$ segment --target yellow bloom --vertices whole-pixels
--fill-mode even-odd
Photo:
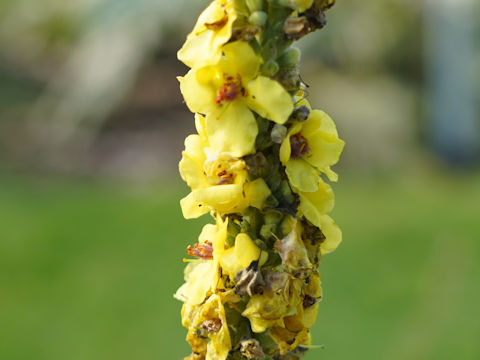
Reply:
[[[218,262],[211,260],[196,260],[196,261],[189,263],[185,269],[185,283],[179,288],[174,296],[175,298],[184,302],[189,305],[198,305],[202,303],[208,295],[214,291],[219,278],[218,271]]]
[[[193,350],[201,355],[205,356],[206,360],[225,360],[232,346],[225,313],[225,310],[219,295],[214,294],[209,297],[204,304],[195,307],[184,304],[182,311],[182,324],[189,329],[187,336],[187,340],[191,345]],[[206,339],[210,340],[207,343]]]
[[[225,143],[231,143],[234,148],[229,151],[234,155],[239,157],[254,152],[254,144],[258,131],[254,115],[251,110],[266,118],[278,123],[283,123],[287,120],[293,109],[292,98],[284,88],[277,82],[269,78],[258,74],[261,60],[247,42],[237,41],[223,46],[224,55],[215,65],[192,69],[183,77],[179,77],[181,91],[187,105],[192,112],[206,114],[205,125],[205,130],[212,146],[217,147],[225,146]],[[242,146],[235,143],[241,141]]]
[[[283,318],[292,310],[296,308],[300,301],[299,295],[300,295],[302,280],[293,278],[285,272],[267,272],[265,275],[266,286],[263,294],[257,294],[252,296],[249,301],[245,310],[243,311],[242,316],[247,317],[250,321],[251,327],[253,332],[260,333],[265,331],[269,328],[275,326],[283,326]]]
[[[332,218],[327,215],[333,208],[334,204],[334,195],[330,186],[318,178],[318,189],[314,192],[302,192],[294,189],[300,196],[299,214],[302,215],[314,225],[320,228],[326,238],[322,243],[320,247],[322,255],[331,252],[337,248],[341,241],[342,237],[341,231]]]
[[[294,316],[284,319],[289,322],[290,327],[282,327],[276,326],[270,330],[270,335],[274,341],[279,345],[280,354],[284,355],[288,351],[293,351],[297,347],[301,345],[311,345],[311,337],[309,329],[305,328],[295,331],[290,330],[292,324],[296,323],[296,320]]]
[[[286,169],[287,176],[294,187],[303,192],[313,192],[317,190],[319,172],[325,173],[331,181],[337,181],[338,175],[329,168],[337,163],[344,146],[344,141],[338,138],[338,134],[333,120],[325,113],[319,110],[313,110],[306,121],[294,124],[290,129],[280,148],[280,158]]]
[[[266,252],[262,252],[247,234],[241,233],[235,237],[235,245],[224,252],[219,259],[220,264],[224,274],[229,275],[230,279],[234,279],[237,272],[248,267],[253,261],[259,261],[259,266],[263,265],[266,261],[268,256]]]
[[[220,281],[218,260],[225,250],[225,243],[227,235],[227,231],[228,221],[223,222],[221,218],[217,216],[217,222],[215,225],[211,224],[206,224],[203,228],[198,241],[199,245],[196,249],[201,248],[202,245],[211,251],[196,255],[202,258],[194,261],[188,264],[184,272],[185,282],[177,291],[174,297],[188,305],[198,305],[204,302],[204,300],[214,292]]]
[[[198,68],[214,64],[221,58],[221,47],[230,40],[232,31],[233,24],[237,17],[237,12],[235,11],[234,0],[215,0],[202,12],[192,32],[188,35],[185,43],[178,52],[178,59],[191,68]]]
[[[196,218],[214,209],[222,214],[239,212],[250,206],[261,208],[265,199],[270,195],[270,191],[262,178],[252,181],[247,180],[248,173],[244,161],[233,156],[229,153],[214,153],[208,145],[208,139],[200,126],[200,135],[189,135],[185,142],[185,146],[179,166],[181,176],[193,191],[180,201],[184,218]],[[202,121],[197,121],[198,126]]]

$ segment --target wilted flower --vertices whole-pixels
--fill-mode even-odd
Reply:
[[[202,355],[208,360],[225,360],[231,348],[231,342],[224,307],[219,296],[214,294],[209,297],[202,305],[196,306],[191,306],[185,303],[182,309],[182,324],[189,329],[187,336],[187,341],[191,344],[193,351]]]

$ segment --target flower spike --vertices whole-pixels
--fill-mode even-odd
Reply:
[[[187,248],[187,253],[194,259],[186,259],[185,282],[176,292],[175,297],[183,302],[182,319],[192,351],[186,360],[222,360],[301,359],[308,349],[319,348],[311,343],[311,329],[316,319],[322,294],[319,266],[322,257],[336,249],[342,238],[340,229],[328,214],[334,206],[334,192],[324,178],[335,182],[339,176],[330,168],[338,162],[345,143],[339,138],[334,121],[323,111],[312,109],[306,98],[306,88],[299,71],[300,51],[291,46],[293,42],[326,24],[325,11],[333,5],[334,0],[214,0],[201,14],[193,30],[178,53],[178,58],[191,68],[185,76],[179,78],[181,92],[189,109],[194,113],[197,133],[187,137],[179,166],[180,174],[191,190],[180,202],[184,218],[191,219],[210,213],[216,222],[204,226],[197,243]]]

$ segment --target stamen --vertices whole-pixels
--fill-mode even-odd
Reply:
[[[187,247],[187,252],[189,255],[197,257],[202,259],[209,260],[213,259],[213,250],[212,243],[208,241],[202,244],[194,244],[194,245],[193,249],[190,245]]]
[[[222,171],[218,173],[219,180],[218,185],[228,184],[232,184],[234,181],[234,175],[230,173],[229,174],[226,170],[222,170]]]
[[[310,150],[307,139],[303,136],[299,134],[294,134],[296,135],[291,136],[290,140],[291,146],[291,158],[295,159],[303,156],[307,154]]]
[[[245,93],[245,89],[241,86],[241,82],[239,76],[236,81],[233,76],[226,76],[225,79],[226,80],[222,87],[218,90],[217,95],[215,101],[218,105],[225,101],[231,102],[237,98],[240,93],[243,97]]]

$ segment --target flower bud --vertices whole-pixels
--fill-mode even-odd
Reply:
[[[285,51],[278,60],[279,62],[282,66],[291,67],[295,66],[299,63],[301,55],[301,51],[297,48],[293,47],[291,47],[285,50]]]
[[[274,143],[281,144],[282,142],[285,138],[287,134],[287,128],[284,126],[279,124],[275,124],[272,130],[271,134],[271,138]]]
[[[267,15],[265,12],[261,11],[256,11],[252,13],[249,18],[249,22],[253,25],[260,27],[263,27],[265,24],[267,20]]]
[[[310,107],[309,109],[306,105],[302,105],[294,110],[291,116],[291,119],[302,122],[307,120],[310,114]]]
[[[278,72],[280,68],[277,62],[273,60],[269,60],[264,64],[262,66],[262,72],[267,76],[273,76]]]

